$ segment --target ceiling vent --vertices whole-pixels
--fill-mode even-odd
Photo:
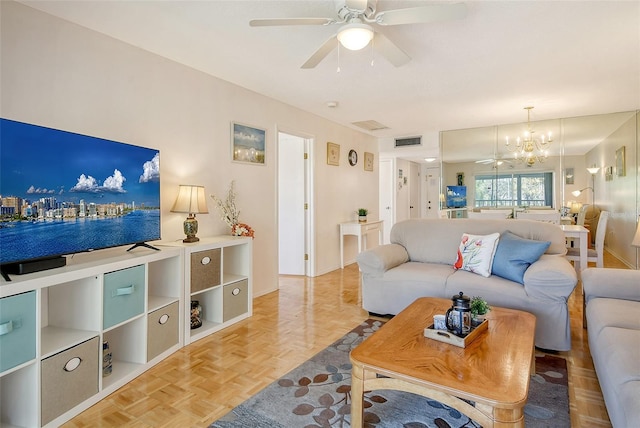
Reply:
[[[366,120],[368,121],[353,122],[352,124],[368,131],[374,131],[378,130],[389,129],[388,127],[374,120]]]
[[[421,137],[420,136],[418,137],[395,138],[395,147],[417,146],[421,145]]]

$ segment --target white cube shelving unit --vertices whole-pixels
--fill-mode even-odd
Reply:
[[[178,242],[152,242],[160,251],[142,248],[127,252],[127,246],[79,254],[69,257],[66,266],[47,271],[11,276],[12,281],[0,280],[0,346],[7,364],[0,366],[0,427],[50,427],[59,426],[124,385],[183,346],[250,316],[252,312],[252,239],[236,237],[212,237],[193,244]],[[198,291],[192,292],[191,260],[198,261],[200,252],[216,251],[219,255],[208,268],[203,264],[206,276],[215,265],[219,276],[218,284],[204,283]],[[190,303],[191,299],[200,299],[206,320],[203,326],[195,330],[190,330]],[[104,378],[102,374],[102,344],[108,342],[112,357],[112,373]],[[52,384],[60,385],[58,394],[51,393]],[[132,305],[127,303],[136,296],[142,301]],[[115,277],[120,282],[109,285]],[[3,308],[16,308],[12,312]]]

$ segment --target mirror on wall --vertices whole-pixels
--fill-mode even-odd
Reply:
[[[441,170],[442,194],[446,195],[448,186],[466,186],[466,211],[510,207],[523,209],[538,208],[558,211],[570,217],[582,205],[588,204],[611,212],[610,231],[606,242],[633,265],[637,264],[635,254],[628,244],[635,231],[638,206],[638,130],[638,111],[615,113],[540,121],[532,121],[529,125],[535,137],[545,136],[545,142],[533,146],[531,158],[516,149],[518,136],[522,146],[528,126],[526,119],[522,123],[501,125],[470,129],[443,131],[440,136],[442,160]],[[592,175],[588,170],[591,166],[599,169]],[[441,198],[443,207],[447,205],[446,196]],[[577,197],[571,192],[583,190]],[[552,139],[548,143],[549,132]]]
[[[635,112],[624,112],[607,114],[530,122],[529,127],[527,122],[478,128],[447,131],[441,132],[442,174],[442,192],[446,194],[447,186],[460,185],[460,176],[464,177],[463,183],[466,187],[468,209],[493,208],[504,206],[519,206],[544,208],[560,210],[576,199],[584,203],[594,203],[594,193],[589,189],[576,198],[570,192],[593,186],[586,168],[593,165],[588,164],[588,154],[635,116]],[[531,144],[531,152],[522,150],[528,129],[533,131],[533,139],[538,141]],[[636,139],[633,135],[626,139],[635,143]],[[545,141],[539,140],[544,135]]]

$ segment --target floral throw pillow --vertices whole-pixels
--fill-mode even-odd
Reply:
[[[495,233],[483,236],[463,233],[460,245],[458,249],[456,262],[454,264],[454,268],[464,270],[478,274],[484,277],[489,277],[491,274],[493,261],[500,235],[499,233]]]

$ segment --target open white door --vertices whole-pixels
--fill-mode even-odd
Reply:
[[[305,150],[307,143],[306,138],[284,133],[278,132],[278,199],[279,273],[293,275],[308,275],[307,267],[308,251],[307,229],[308,225],[307,212],[305,208],[307,188]]]
[[[390,243],[390,232],[391,228],[395,222],[395,197],[394,164],[393,159],[381,159],[379,163],[380,172],[379,175],[379,206],[380,220],[383,220],[383,229],[384,227],[383,242],[386,244]]]

